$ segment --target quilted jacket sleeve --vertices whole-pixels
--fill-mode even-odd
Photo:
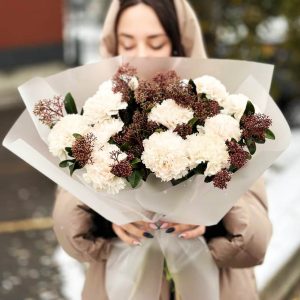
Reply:
[[[262,263],[272,234],[272,226],[268,215],[267,198],[263,178],[259,178],[253,185],[237,202],[234,206],[225,216],[221,222],[226,231],[226,235],[213,238],[209,240],[208,245],[216,264],[221,268],[245,268],[254,266]]]
[[[97,261],[102,259],[106,259],[110,249],[110,239],[88,235],[91,229],[94,221],[88,207],[81,202],[76,198],[66,191],[58,187],[53,213],[53,229],[60,244],[65,251],[71,256],[80,261],[84,262]]]

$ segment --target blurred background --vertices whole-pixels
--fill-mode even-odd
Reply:
[[[275,69],[271,93],[286,117],[292,129],[293,138],[290,147],[265,174],[270,208],[270,217],[274,226],[274,233],[264,264],[256,268],[258,286],[261,294],[261,299],[295,300],[300,298],[300,174],[300,16],[300,0],[255,0],[249,1],[231,0],[217,0],[205,1],[191,0],[201,24],[209,57],[251,60],[275,64]],[[0,229],[0,299],[7,300],[59,299],[74,300],[79,299],[84,275],[84,268],[65,254],[58,245],[51,228],[52,224],[51,217],[55,186],[52,182],[2,147],[0,147],[0,188],[1,192]],[[2,140],[7,132],[24,108],[17,89],[20,84],[36,76],[46,76],[68,68],[100,60],[98,50],[102,25],[110,0],[26,0],[0,0],[0,139]]]

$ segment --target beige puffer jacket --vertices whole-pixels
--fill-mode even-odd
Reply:
[[[227,233],[221,236],[211,238],[208,242],[208,246],[215,261],[220,270],[220,300],[256,300],[258,297],[253,267],[262,263],[272,232],[272,227],[268,217],[267,200],[263,179],[261,177],[238,201],[221,221]],[[89,263],[82,296],[82,300],[108,300],[104,285],[106,260],[109,254],[111,245],[109,239],[97,238],[93,241],[86,238],[86,234],[92,226],[91,214],[79,207],[82,203],[64,190],[58,189],[53,214],[54,230],[60,244],[67,253],[79,261]],[[179,20],[182,40],[187,56],[196,57],[206,57],[200,28],[193,10],[185,0],[174,0]],[[114,21],[118,8],[118,0],[113,0],[104,27],[102,41],[100,48],[103,57],[114,56],[116,42],[113,27]],[[160,300],[169,300],[170,294],[167,281],[163,279]],[[198,300],[205,300],[200,295]]]

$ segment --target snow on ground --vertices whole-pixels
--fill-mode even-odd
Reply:
[[[57,247],[52,259],[56,262],[61,279],[61,291],[66,300],[81,300],[81,293],[83,288],[84,280],[84,266],[80,263],[68,255],[61,247]]]
[[[256,268],[256,272],[258,287],[261,291],[267,283],[288,261],[300,247],[300,236],[299,232],[300,224],[300,129],[292,131],[292,141],[288,149],[282,154],[271,168],[265,174],[266,180],[269,203],[269,213],[273,226],[273,235],[263,265]]]

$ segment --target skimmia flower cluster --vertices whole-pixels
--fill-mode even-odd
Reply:
[[[39,101],[34,108],[34,113],[43,123],[51,128],[48,138],[50,152],[61,159],[60,166],[69,168],[71,174],[78,169],[82,169],[82,177],[96,190],[114,194],[129,186],[135,188],[152,173],[161,180],[176,185],[197,174],[203,174],[205,182],[211,182],[216,187],[222,189],[226,188],[234,172],[245,166],[255,152],[257,143],[263,143],[268,139],[276,139],[270,128],[273,123],[269,117],[259,112],[246,95],[240,94],[229,94],[225,87],[217,78],[206,75],[191,80],[183,79],[173,70],[156,74],[150,79],[139,78],[137,70],[128,63],[119,68],[112,78],[100,84],[98,91],[84,102],[82,112],[78,113],[74,99],[69,92],[64,99],[59,96],[49,99]]]
[[[62,97],[58,96],[54,96],[54,98],[52,99],[46,99],[40,100],[36,106],[35,107],[33,112],[35,116],[38,116],[40,121],[44,124],[50,127],[58,121],[64,115],[63,110],[64,105]]]

